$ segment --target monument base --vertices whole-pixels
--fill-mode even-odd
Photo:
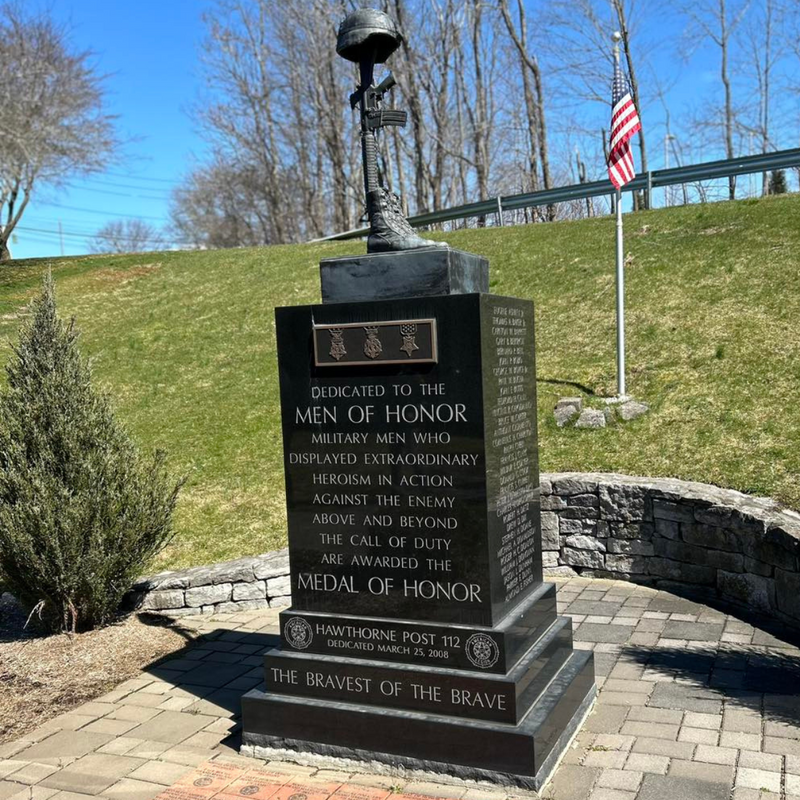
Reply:
[[[537,638],[554,624],[557,616],[556,587],[551,583],[542,583],[491,630],[481,627],[414,620],[381,618],[305,611],[291,607],[280,612],[281,648],[287,652],[315,653],[326,656],[351,657],[355,654],[363,658],[395,662],[418,663],[419,659],[409,646],[407,656],[395,651],[390,653],[357,635],[357,631],[389,632],[395,642],[429,645],[424,663],[428,666],[475,670],[476,666],[467,655],[466,644],[476,632],[491,637],[498,648],[497,662],[490,666],[482,665],[482,672],[505,675],[523,657]],[[286,634],[288,622],[303,619],[315,635],[297,646]],[[324,635],[327,630],[336,630],[336,636]]]
[[[325,259],[320,261],[321,292],[323,303],[350,303],[368,300],[395,299],[409,297],[438,297],[456,294],[485,293],[489,291],[489,261],[480,256],[451,248],[431,247],[402,252],[383,253]]]
[[[264,693],[258,689],[248,692],[242,699],[243,746],[258,756],[259,749],[283,749],[338,758],[378,762],[477,780],[486,780],[538,790],[546,783],[590,710],[596,694],[592,652],[574,650],[568,660],[520,723],[516,725],[447,717],[424,713]]]

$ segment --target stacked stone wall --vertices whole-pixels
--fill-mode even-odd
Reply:
[[[288,550],[284,549],[268,554],[179,571],[164,572],[141,579],[133,588],[127,599],[127,605],[138,610],[170,616],[179,616],[203,613],[207,614],[256,610],[272,607],[290,606],[291,596]]]
[[[690,588],[693,592],[780,619],[795,626],[800,625],[800,578],[797,561],[800,554],[800,515],[782,508],[773,501],[703,484],[667,479],[639,478],[613,474],[562,473],[542,475],[541,489],[544,567],[547,575],[575,575],[628,580],[679,591]]]

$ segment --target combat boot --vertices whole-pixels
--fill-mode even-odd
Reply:
[[[414,230],[403,215],[399,199],[396,195],[381,188],[368,193],[368,205],[370,224],[370,233],[368,239],[368,253],[399,251],[433,247],[448,247],[446,243],[433,241],[422,238]]]

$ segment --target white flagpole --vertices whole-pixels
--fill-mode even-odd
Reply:
[[[621,201],[621,191],[617,188],[616,197],[616,306],[617,328],[617,395],[620,400],[626,396],[625,363],[625,322],[624,299],[624,268],[623,245],[623,227]],[[614,56],[617,66],[620,58],[619,45],[621,34],[616,31],[612,37],[614,41]]]

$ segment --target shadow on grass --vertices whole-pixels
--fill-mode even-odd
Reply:
[[[569,386],[574,388],[590,396],[594,396],[597,394],[594,390],[587,386],[578,382],[567,380],[537,377],[536,382],[545,384]]]

